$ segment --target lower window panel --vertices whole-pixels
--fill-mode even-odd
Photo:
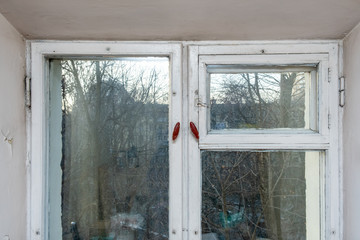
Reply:
[[[321,160],[324,152],[313,151],[230,151],[202,151],[201,155],[202,163],[202,205],[201,209],[202,223],[202,239],[281,239],[320,239],[321,197],[321,171]]]

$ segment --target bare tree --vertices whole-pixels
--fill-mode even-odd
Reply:
[[[226,239],[255,239],[259,237],[267,237],[271,239],[305,239],[306,235],[304,205],[305,207],[304,162],[305,153],[297,152],[234,152],[230,153],[212,152],[203,154],[203,230],[220,234]],[[211,76],[213,81],[211,105],[211,125],[212,129],[225,128],[275,128],[304,127],[304,73],[291,72],[278,74],[270,73],[256,73],[222,74],[218,76]],[[224,220],[219,220],[219,213]]]
[[[94,236],[107,236],[111,234],[117,234],[111,226],[115,222],[115,218],[139,216],[135,227],[140,231],[133,231],[129,234],[136,238],[136,233],[152,239],[163,239],[168,233],[162,229],[157,232],[153,229],[158,226],[144,226],[151,224],[153,216],[159,217],[160,225],[167,225],[167,202],[168,180],[168,146],[168,108],[167,104],[168,86],[168,73],[163,73],[155,67],[141,66],[135,62],[108,60],[104,61],[92,60],[67,60],[62,62],[63,74],[63,189],[62,197],[64,238],[71,239],[71,222],[76,222],[79,235],[81,239],[89,239]],[[161,178],[153,179],[149,173],[156,170]],[[157,198],[149,193],[156,189],[160,191]]]

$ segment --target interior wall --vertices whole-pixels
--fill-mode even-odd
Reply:
[[[4,240],[15,239],[26,239],[26,170],[25,166],[26,146],[25,113],[24,86],[25,64],[25,43],[22,37],[4,17],[0,13],[0,191],[0,239]]]
[[[344,74],[346,78],[346,104],[344,108],[343,131],[344,155],[344,235],[344,239],[349,240],[356,240],[360,239],[359,223],[360,203],[360,190],[359,186],[360,178],[360,128],[359,124],[360,120],[360,96],[359,92],[360,88],[360,24],[344,39]]]

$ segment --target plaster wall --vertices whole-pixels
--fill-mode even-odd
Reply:
[[[303,0],[299,1],[279,0],[226,0],[222,1],[212,0],[154,0],[150,1],[146,0],[63,0],[59,1],[39,0],[0,0],[0,12],[28,39],[81,40],[177,40],[255,40],[342,39],[360,20],[360,0]]]
[[[24,93],[25,55],[25,43],[23,38],[7,20],[0,14],[0,191],[0,239],[26,239],[26,166],[25,168],[26,144],[25,114]]]
[[[360,190],[359,186],[360,178],[360,128],[359,124],[360,120],[360,109],[359,105],[360,101],[360,96],[359,92],[360,88],[360,24],[344,39],[344,74],[346,78],[346,104],[344,109],[343,128],[344,158],[344,239],[349,240],[356,240],[360,239],[359,223],[360,203]]]

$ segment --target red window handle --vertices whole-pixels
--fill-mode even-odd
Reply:
[[[180,128],[180,124],[178,121],[175,126],[173,131],[172,140],[175,141],[178,136]]]
[[[190,128],[192,132],[197,139],[199,139],[199,133],[194,123],[192,122],[190,122]]]

